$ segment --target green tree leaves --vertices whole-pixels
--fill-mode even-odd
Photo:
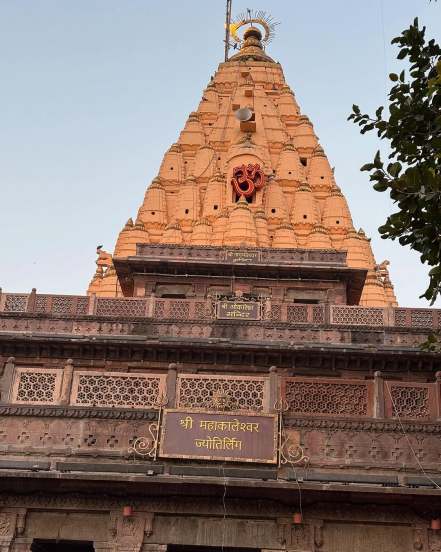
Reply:
[[[394,240],[419,252],[421,261],[431,267],[428,286],[422,296],[433,303],[441,291],[441,49],[433,39],[426,41],[425,27],[421,28],[416,18],[411,26],[391,41],[399,47],[397,58],[406,61],[409,69],[398,74],[392,73],[388,76],[393,84],[389,94],[388,116],[383,114],[386,109],[382,106],[376,110],[374,117],[364,113],[354,104],[348,119],[359,125],[361,134],[375,130],[379,138],[387,141],[390,147],[389,163],[384,164],[378,150],[372,162],[364,164],[360,170],[369,172],[374,189],[380,192],[388,192],[398,211],[391,214],[379,229],[382,238]]]

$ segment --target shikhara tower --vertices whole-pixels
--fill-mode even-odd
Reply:
[[[355,229],[346,200],[336,182],[332,169],[308,117],[302,114],[293,92],[285,81],[281,65],[269,57],[262,47],[262,35],[257,27],[249,27],[245,32],[241,50],[220,66],[204,91],[197,110],[191,113],[177,141],[165,154],[157,176],[146,190],[144,200],[135,219],[129,219],[117,238],[113,255],[118,260],[136,255],[137,244],[170,244],[200,247],[210,245],[222,248],[309,249],[347,251],[347,267],[367,271],[361,295],[353,301],[364,306],[396,306],[396,300],[385,262],[377,264],[368,239],[362,229]],[[97,262],[98,267],[87,293],[109,298],[123,295],[111,256],[102,252]],[[265,175],[265,185],[245,199],[235,191],[231,184],[234,168],[244,164],[259,164]],[[250,109],[251,119],[239,121],[237,111],[244,108]]]

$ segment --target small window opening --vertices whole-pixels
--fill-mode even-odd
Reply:
[[[219,157],[218,155],[217,160],[219,160],[220,162],[221,158],[220,155]]]
[[[300,158],[300,161],[302,165],[306,167],[307,165],[307,158]]]
[[[319,177],[323,180],[324,178],[324,176]]]
[[[340,224],[340,221],[338,220],[336,220],[336,224]]]
[[[155,211],[153,211],[152,210],[151,215],[155,215]]]
[[[288,174],[291,175],[293,173],[290,171],[288,171]]]
[[[275,213],[276,211],[275,207],[274,209],[273,207],[271,210],[272,213]]]
[[[307,219],[307,215],[305,213],[303,216],[303,219]]]
[[[212,126],[213,123],[208,123],[208,126]]]
[[[174,170],[174,167],[170,167],[170,170]]]
[[[218,208],[218,205],[214,205],[213,208],[215,210],[219,209]]]
[[[189,213],[189,209],[185,209],[185,214],[188,214]]]
[[[272,172],[274,173],[272,174],[276,174],[276,170],[274,168]]]
[[[185,166],[188,162],[186,161],[184,161]]]

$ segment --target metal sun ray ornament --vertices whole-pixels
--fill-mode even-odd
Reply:
[[[240,44],[243,42],[243,37],[238,32],[241,28],[247,25],[256,25],[262,27],[264,31],[262,39],[262,43],[265,45],[273,40],[276,26],[280,23],[275,21],[271,15],[264,11],[260,10],[252,10],[248,9],[247,11],[240,14],[230,23],[230,36],[235,43]]]

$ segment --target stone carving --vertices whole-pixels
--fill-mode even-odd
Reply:
[[[0,513],[0,536],[2,536],[3,537],[13,533],[13,520],[11,514],[7,513]]]
[[[143,542],[145,536],[150,537],[153,532],[153,521],[154,517],[153,513],[137,512],[128,517],[124,517],[116,512],[111,515],[110,541],[114,542],[119,552],[140,552]]]
[[[250,164],[246,165],[245,164],[233,168],[233,175],[231,182],[233,189],[238,196],[251,197],[255,192],[263,187],[265,183],[265,176],[259,164]]]

